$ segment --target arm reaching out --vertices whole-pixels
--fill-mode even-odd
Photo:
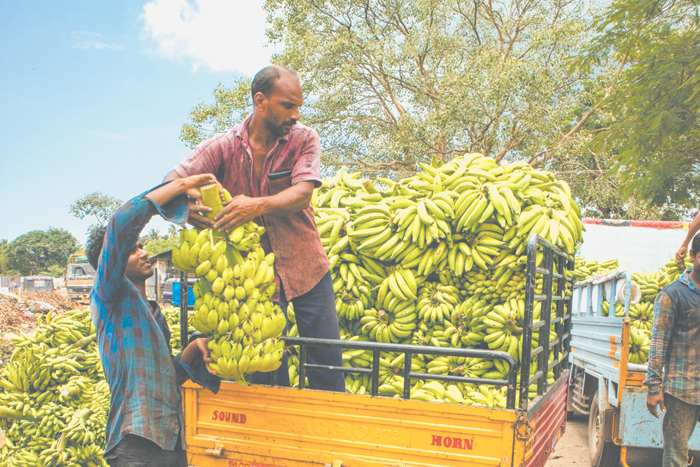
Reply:
[[[688,250],[688,246],[699,229],[700,231],[700,211],[690,224],[687,235],[681,246],[675,255],[675,260],[679,265],[683,265],[685,256]]]

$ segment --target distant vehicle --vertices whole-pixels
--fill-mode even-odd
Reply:
[[[73,255],[71,261],[67,267],[65,279],[67,293],[70,298],[83,303],[88,303],[90,294],[95,276],[95,270],[88,262],[87,257],[83,256]]]
[[[162,297],[162,301],[163,305],[167,305],[180,306],[180,282],[179,278],[172,278],[167,280],[164,286]],[[194,306],[195,300],[194,294],[191,286],[197,281],[194,279],[188,279],[188,307],[191,308]]]
[[[28,276],[22,278],[22,292],[50,292],[54,291],[53,278],[48,276]]]

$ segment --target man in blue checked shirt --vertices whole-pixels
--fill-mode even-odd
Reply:
[[[99,352],[111,393],[110,409],[107,421],[105,459],[113,467],[187,467],[183,426],[184,422],[179,386],[189,378],[214,392],[218,392],[220,381],[206,364],[211,361],[204,338],[194,338],[180,354],[173,356],[169,345],[170,331],[157,303],[146,299],[145,282],[153,273],[146,253],[138,241],[141,231],[156,213],[173,223],[184,225],[191,208],[201,212],[210,209],[195,203],[201,198],[200,187],[217,182],[212,174],[194,176],[163,184],[127,202],[116,211],[106,228],[93,231],[86,248],[89,261],[97,271],[91,294],[91,310],[96,329]]]
[[[651,414],[658,418],[657,406],[665,413],[663,419],[663,436],[664,440],[663,467],[685,467],[688,462],[688,442],[700,417],[700,234],[693,238],[690,253],[693,260],[693,268],[685,271],[680,278],[662,290],[657,297],[654,308],[654,316],[649,357],[648,371],[645,383],[648,388],[647,407]]]

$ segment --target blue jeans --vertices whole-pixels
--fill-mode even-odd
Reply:
[[[338,319],[335,304],[335,296],[330,272],[328,272],[317,285],[308,292],[292,300],[299,334],[302,337],[332,339],[340,340]],[[307,370],[310,389],[340,392],[345,392],[345,382],[343,373],[323,370]],[[307,363],[339,367],[343,367],[342,358],[342,348],[308,347],[307,358]],[[278,386],[290,386],[286,354],[278,371]],[[270,384],[270,373],[255,373],[251,381],[255,384]],[[288,302],[283,288],[280,283],[280,307],[286,316]]]
[[[667,393],[664,396],[665,413],[663,420],[663,436],[664,440],[663,467],[686,467],[688,462],[688,442],[694,430],[696,425],[700,420],[700,406],[686,403]]]

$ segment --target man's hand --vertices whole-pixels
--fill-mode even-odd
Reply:
[[[222,210],[216,215],[213,227],[218,230],[227,232],[231,232],[239,226],[246,224],[262,214],[261,205],[261,198],[253,198],[240,195],[227,202]]]
[[[659,415],[657,411],[657,405],[660,405],[661,412],[665,412],[664,397],[662,393],[655,395],[648,395],[647,400],[647,407],[649,411],[655,418],[659,418]]]
[[[686,255],[687,251],[687,245],[683,244],[676,253],[675,256],[675,260],[677,264],[685,269],[685,266],[684,259]]]
[[[180,359],[184,364],[190,365],[194,359],[197,352],[201,353],[203,359],[205,363],[207,371],[212,375],[216,375],[216,372],[209,367],[209,363],[214,363],[214,360],[210,356],[206,338],[199,338],[191,342],[182,353]]]
[[[201,188],[213,184],[221,186],[213,174],[200,174],[181,179],[184,192],[191,200],[189,204],[189,210],[188,223],[200,229],[211,229],[213,225],[213,221],[201,214],[212,210],[210,208],[203,205],[201,197]]]

